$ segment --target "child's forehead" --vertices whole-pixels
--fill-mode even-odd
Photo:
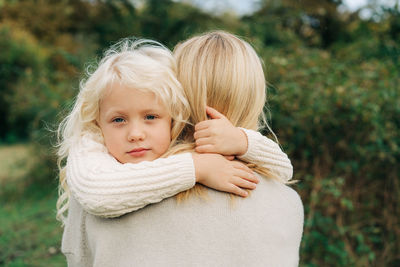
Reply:
[[[153,100],[160,105],[166,107],[166,103],[168,103],[171,101],[163,101],[166,99],[162,95],[157,92],[159,91],[152,88],[148,88],[140,87],[133,85],[126,84],[118,82],[116,83],[114,82],[105,88],[104,94],[101,96],[100,102],[104,101],[104,100],[116,97],[121,98],[129,96],[135,96],[139,99]]]
[[[133,91],[139,93],[145,93],[151,95],[158,98],[158,94],[156,94],[156,90],[155,90],[151,88],[147,88],[142,86],[138,86],[133,84],[124,83],[119,81],[111,83],[109,85],[105,87],[103,95],[103,99],[104,98],[116,92],[121,93],[119,94],[126,92],[126,93],[130,93]]]

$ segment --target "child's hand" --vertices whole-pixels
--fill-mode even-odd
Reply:
[[[196,182],[217,190],[235,194],[242,197],[247,197],[248,193],[243,189],[255,189],[259,180],[255,174],[246,166],[242,163],[235,160],[231,161],[218,154],[213,154],[205,153],[203,154],[193,153],[193,157],[196,174]]]
[[[207,106],[206,111],[211,120],[203,121],[195,125],[195,130],[194,137],[196,141],[196,152],[201,153],[216,153],[229,156],[232,155],[239,156],[245,154],[247,150],[247,136],[242,130],[232,125],[232,124],[225,116],[214,109]]]

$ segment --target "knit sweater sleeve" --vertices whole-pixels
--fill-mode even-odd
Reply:
[[[246,153],[238,158],[244,161],[253,163],[260,164],[264,167],[268,168],[274,174],[281,178],[285,181],[289,181],[293,175],[293,167],[290,160],[287,155],[281,149],[278,144],[256,131],[242,128],[239,128],[244,131],[247,137],[248,141],[248,148]]]
[[[100,217],[117,217],[122,215],[139,209],[151,203],[155,203],[193,187],[195,183],[195,172],[193,160],[190,153],[185,153],[164,158],[157,159],[153,161],[146,161],[135,164],[130,163],[122,164],[109,154],[105,146],[88,135],[84,135],[81,140],[71,147],[66,166],[67,182],[69,190],[87,212]]]

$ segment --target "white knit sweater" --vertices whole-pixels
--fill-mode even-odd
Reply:
[[[97,216],[106,217],[117,217],[132,211],[137,210],[149,204],[157,202],[193,187],[195,183],[195,172],[192,158],[190,153],[185,153],[155,160],[150,162],[147,161],[135,164],[122,164],[109,154],[100,137],[90,133],[86,133],[79,142],[70,149],[66,167],[68,187],[73,196],[87,212]],[[255,131],[243,129],[248,139],[248,151],[239,158],[247,162],[261,164],[286,181],[292,178],[293,168],[289,159],[276,143]]]

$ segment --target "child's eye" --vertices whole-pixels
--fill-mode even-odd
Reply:
[[[145,118],[147,120],[153,120],[157,118],[157,116],[155,115],[146,115]]]
[[[116,123],[120,123],[124,122],[124,119],[119,117],[115,118],[111,121]]]

